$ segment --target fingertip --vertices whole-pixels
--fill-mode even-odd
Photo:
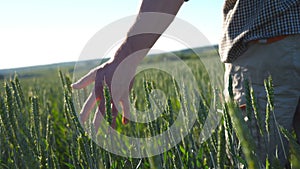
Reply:
[[[78,84],[76,83],[72,83],[71,86],[71,88],[76,89],[78,89]]]
[[[72,84],[71,85],[72,88],[75,89],[80,89],[86,87],[84,86],[88,86],[86,85],[81,81],[78,81]]]
[[[122,117],[122,124],[125,125],[129,123],[129,119],[125,118],[127,117]]]
[[[114,120],[113,122],[112,120],[111,127],[114,129],[116,129],[116,120]]]
[[[129,99],[127,98],[123,99],[122,98],[121,103],[123,108],[122,119],[122,123],[125,125],[129,123],[129,119],[128,119],[130,116],[130,106]]]

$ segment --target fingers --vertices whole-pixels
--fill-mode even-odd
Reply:
[[[99,128],[99,127],[101,123],[105,117],[105,104],[103,100],[102,104],[101,102],[98,108],[97,108],[93,122],[94,123],[95,131],[98,132]],[[112,120],[111,127],[114,128],[116,127],[116,118],[118,114],[118,110],[116,106],[116,104],[112,104]]]
[[[111,127],[114,128],[116,127],[116,118],[118,114],[118,112],[117,105],[112,102],[112,120]]]
[[[96,110],[93,122],[95,131],[97,133],[99,129],[101,123],[105,117],[105,102],[103,92],[101,92],[102,95],[98,97],[102,98],[100,99],[100,103],[98,106],[97,110]],[[127,99],[122,99],[121,103],[122,103],[123,110],[122,119],[122,123],[125,124],[126,124],[130,121],[128,120],[130,113],[130,103],[128,97],[125,98]],[[116,127],[116,119],[118,114],[118,110],[117,106],[119,106],[113,102],[112,103],[112,120],[111,127],[114,128]]]
[[[103,92],[98,93],[100,94],[99,98],[101,98],[100,101],[100,102],[96,111],[95,114],[93,122],[95,129],[95,130],[97,133],[101,122],[104,117],[105,109],[105,102]]]
[[[129,99],[127,94],[126,96],[124,96],[121,100],[122,107],[123,109],[122,118],[122,122],[123,124],[127,124],[129,122],[130,112],[130,104]]]
[[[96,102],[95,91],[93,90],[88,97],[85,102],[81,110],[80,115],[80,121],[83,123],[87,120],[90,114],[92,108],[95,106]]]
[[[99,108],[97,108],[95,113],[94,120],[93,118],[94,129],[95,133],[98,133],[99,128],[100,124],[104,117],[100,111]]]
[[[92,83],[95,79],[97,73],[97,69],[92,69],[92,70],[76,82],[71,85],[72,88],[76,89],[80,89],[85,87]]]

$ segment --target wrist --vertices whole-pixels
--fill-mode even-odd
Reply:
[[[114,61],[119,63],[121,62],[133,53],[132,47],[131,46],[128,41],[129,40],[125,40],[124,42],[116,52],[114,56],[114,60],[113,58]]]
[[[113,58],[114,62],[119,63],[126,59],[130,59],[132,65],[138,65],[143,59],[147,54],[152,46],[153,45],[148,45],[148,43],[145,39],[141,38],[144,35],[138,35],[134,36],[128,37],[120,47]]]

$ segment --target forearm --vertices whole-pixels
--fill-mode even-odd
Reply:
[[[133,25],[130,29],[125,40],[117,52],[115,57],[122,60],[130,55],[135,52],[139,51],[139,57],[135,59],[139,62],[141,61],[158,39],[162,33],[166,30],[173,20],[183,3],[183,0],[143,0],[139,13]]]

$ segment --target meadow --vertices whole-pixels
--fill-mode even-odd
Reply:
[[[167,133],[169,139],[180,139],[179,143],[159,154],[140,158],[126,157],[114,154],[98,145],[98,140],[92,138],[102,134],[101,145],[112,144],[117,147],[122,144],[130,146],[130,144],[110,139],[101,130],[97,133],[90,132],[93,113],[86,124],[82,126],[77,117],[80,108],[90,89],[75,91],[71,89],[70,84],[88,71],[93,64],[74,65],[74,63],[40,67],[6,72],[1,75],[0,100],[0,168],[88,168],[96,169],[135,168],[168,168],[188,168],[261,168],[262,165],[254,154],[255,150],[249,129],[244,124],[240,110],[234,102],[224,103],[219,97],[222,92],[222,67],[218,61],[218,57],[214,48],[198,50],[201,60],[194,52],[187,51],[176,53],[181,60],[180,62],[166,54],[154,57],[147,57],[141,65],[147,67],[172,67],[172,74],[155,69],[144,70],[138,73],[130,96],[130,100],[136,111],[142,111],[146,114],[142,117],[151,119],[154,114],[159,111],[158,117],[154,120],[144,123],[130,122],[126,125],[121,124],[121,115],[118,115],[116,131],[123,135],[138,138],[148,138],[163,133]],[[294,133],[288,133],[285,129],[281,129],[282,133],[290,142],[291,150],[290,155],[292,168],[300,168],[300,147],[296,142]],[[187,135],[179,133],[176,138],[167,131],[182,114],[183,118],[190,114],[196,114],[192,127],[185,126],[191,119],[185,118],[181,128],[189,128]],[[212,110],[221,114],[220,119],[214,122],[217,127],[210,131],[212,135],[204,140],[201,133],[205,126],[206,120]],[[245,84],[249,87],[247,92],[249,113],[255,113],[256,104],[252,101],[255,97],[251,91],[251,85]],[[189,83],[184,77],[183,63],[189,67],[197,84]],[[269,94],[269,111],[272,111],[272,82],[271,78],[266,81],[266,89]],[[111,112],[110,105],[106,104],[107,110],[103,124],[111,124]],[[266,168],[277,168],[276,162],[272,165],[266,160]],[[158,90],[164,93],[163,97],[158,93],[152,92]],[[179,74],[179,80],[174,78],[175,73]],[[112,99],[107,93],[106,100]],[[259,119],[259,115],[256,114],[255,118]],[[267,124],[259,127],[269,126]],[[133,116],[135,112],[131,112]]]

